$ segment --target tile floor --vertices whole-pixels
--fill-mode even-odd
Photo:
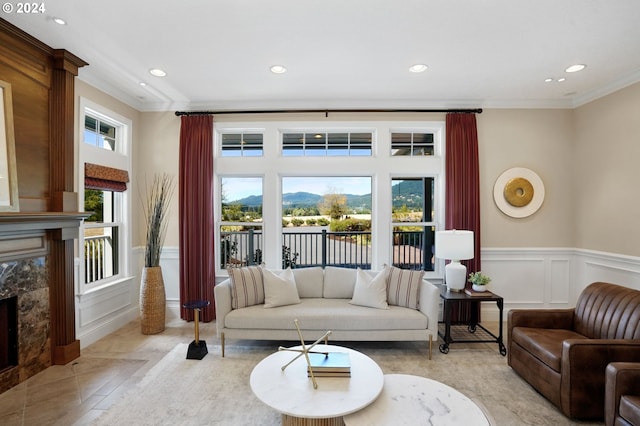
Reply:
[[[190,343],[194,336],[193,322],[186,322],[178,318],[168,318],[165,331],[156,335],[141,335],[139,321],[134,321],[95,343],[83,349],[79,358],[64,366],[53,366],[0,395],[0,425],[12,426],[49,425],[86,425],[112,406],[119,396],[137,384],[149,370],[179,343]],[[210,344],[217,343],[215,322],[200,323],[200,338]],[[497,322],[489,327],[497,330]],[[434,343],[434,351],[438,350]]]
[[[177,318],[167,318],[167,327],[163,333],[151,336],[141,335],[139,321],[134,321],[106,337],[82,350],[79,358],[64,366],[53,366],[0,395],[0,425],[12,426],[47,425],[84,425],[88,424],[111,406],[121,394],[127,391],[139,381],[153,365],[159,361],[179,343],[188,343],[194,339],[193,322],[188,323]],[[215,339],[215,322],[210,323],[200,323],[200,338],[212,343]]]

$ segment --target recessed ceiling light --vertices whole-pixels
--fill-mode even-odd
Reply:
[[[154,76],[159,77],[165,77],[167,74],[164,70],[156,68],[154,68],[149,70],[149,73]]]
[[[420,73],[426,71],[428,67],[424,64],[413,64],[409,69],[410,72],[416,73]]]
[[[557,81],[558,82],[563,82],[567,79],[563,77],[562,78],[558,78]]]
[[[144,82],[139,82],[139,85],[142,87],[146,87],[147,84]]]
[[[270,71],[273,73],[278,74],[282,74],[286,72],[287,70],[285,66],[279,65],[274,65],[270,67]]]
[[[546,82],[553,82],[553,78],[547,78],[543,81]]]
[[[58,17],[54,17],[52,18],[53,22],[54,22],[60,25],[66,25],[66,21],[63,19]]]
[[[570,73],[572,73],[580,71],[586,68],[586,65],[582,64],[574,64],[576,65],[572,65],[565,69],[565,72]]]

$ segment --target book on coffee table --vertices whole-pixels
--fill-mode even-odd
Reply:
[[[329,377],[346,378],[351,377],[351,376],[350,372],[316,372],[314,369],[314,377]],[[311,377],[311,372],[308,372],[308,377]]]
[[[313,370],[314,375],[321,373],[350,373],[350,363],[349,354],[345,352],[328,352],[326,355],[322,353],[308,353],[310,365],[308,367],[308,371]]]

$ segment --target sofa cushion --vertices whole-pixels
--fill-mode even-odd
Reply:
[[[629,424],[636,425],[640,425],[640,396],[630,395],[624,395],[620,397],[619,410],[620,416],[624,418]]]
[[[251,266],[240,268],[232,268],[228,270],[231,279],[232,287],[232,308],[236,309],[264,303],[264,290],[262,272],[260,267],[256,266]]]
[[[272,308],[292,304],[300,303],[296,282],[291,268],[287,268],[278,275],[272,271],[262,267],[262,271],[264,286],[264,308]]]
[[[351,304],[380,309],[388,309],[386,283],[388,272],[388,268],[384,269],[374,276],[358,268],[356,275],[356,283],[354,288],[353,297],[350,302]]]
[[[391,305],[388,310],[381,310],[358,306],[350,304],[348,299],[303,298],[299,304],[284,306],[273,309],[263,309],[261,305],[252,306],[232,311],[224,317],[225,328],[242,329],[291,330],[295,329],[293,319],[298,319],[301,329],[306,330],[331,331],[344,330],[422,330],[428,327],[428,318],[419,311]]]
[[[418,297],[420,284],[424,275],[424,271],[406,270],[391,266],[389,269],[387,281],[387,291],[388,303],[391,305],[401,306],[413,309],[418,309]]]
[[[304,298],[322,297],[323,293],[324,272],[322,267],[311,267],[309,268],[305,268],[293,269],[293,273],[295,279],[299,297]]]
[[[329,299],[350,299],[353,297],[353,293],[356,281],[356,269],[327,266],[324,272],[324,284],[323,297]]]
[[[513,327],[511,338],[514,343],[519,345],[552,369],[559,373],[561,370],[562,348],[564,339],[587,339],[586,337],[570,330],[560,329],[548,329],[525,327]]]

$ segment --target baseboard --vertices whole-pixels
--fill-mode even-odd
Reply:
[[[98,325],[83,332],[76,337],[80,340],[80,348],[83,349],[99,340],[105,336],[114,332],[128,323],[136,319],[139,315],[139,309],[137,305],[129,309],[109,318],[109,320],[102,322]]]

